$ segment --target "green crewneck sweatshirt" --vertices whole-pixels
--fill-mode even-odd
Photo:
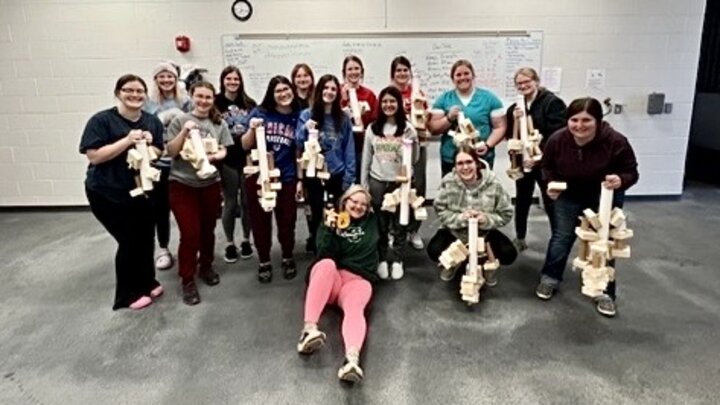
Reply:
[[[379,262],[378,243],[379,239],[378,220],[376,215],[372,212],[358,220],[351,220],[349,227],[343,230],[336,230],[321,224],[318,230],[316,242],[318,259],[327,258],[334,260],[338,268],[357,274],[371,282],[378,281],[377,268]]]

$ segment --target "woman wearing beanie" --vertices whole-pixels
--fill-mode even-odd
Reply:
[[[153,70],[153,82],[143,108],[145,112],[158,116],[163,124],[165,130],[174,117],[189,112],[192,108],[192,103],[183,86],[178,85],[178,71],[174,65],[168,62],[158,64]],[[173,266],[173,258],[168,247],[170,236],[170,213],[168,181],[171,162],[170,157],[165,154],[155,162],[155,167],[161,171],[160,181],[155,184],[155,194],[153,214],[159,248],[155,256],[155,267],[159,270],[166,270]]]

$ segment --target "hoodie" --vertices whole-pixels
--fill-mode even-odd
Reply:
[[[538,130],[543,137],[540,146],[542,149],[551,135],[558,130],[566,126],[567,121],[566,112],[567,108],[564,102],[553,93],[546,89],[540,88],[537,95],[530,105],[528,109],[529,114],[532,118],[534,128]],[[515,122],[513,112],[517,103],[513,103],[507,110],[507,126],[505,136],[508,139],[512,138]]]
[[[454,170],[443,177],[438,195],[434,201],[434,207],[443,227],[449,230],[459,239],[466,243],[468,242],[467,221],[461,218],[463,212],[469,209],[473,209],[483,212],[487,219],[485,224],[479,224],[479,229],[486,232],[504,226],[511,220],[514,211],[509,194],[503,187],[496,176],[487,166],[481,170],[481,178],[479,183],[473,187],[468,187],[460,178]]]
[[[613,129],[609,123],[603,121],[595,137],[588,143],[582,146],[578,145],[567,127],[558,131],[550,137],[545,146],[542,162],[543,179],[548,182],[553,181],[567,182],[567,188],[562,195],[589,206],[596,205],[600,195],[600,185],[606,175],[615,174],[621,178],[622,183],[620,190],[625,191],[639,180],[638,165],[634,152],[626,137]]]

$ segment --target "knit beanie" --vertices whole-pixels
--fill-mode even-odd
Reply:
[[[173,75],[177,80],[177,69],[170,63],[166,62],[162,62],[160,63],[154,67],[152,74],[153,79],[162,72],[167,72]]]

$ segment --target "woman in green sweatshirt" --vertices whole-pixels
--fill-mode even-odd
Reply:
[[[301,354],[311,354],[325,344],[326,335],[316,327],[321,314],[327,304],[337,304],[343,311],[342,333],[346,351],[346,360],[338,372],[339,379],[358,383],[363,378],[363,372],[359,365],[359,355],[365,338],[367,326],[364,312],[372,296],[372,283],[378,280],[376,272],[379,260],[377,245],[379,240],[378,221],[376,214],[369,209],[371,198],[369,194],[362,186],[353,185],[342,196],[339,205],[342,211],[340,216],[331,210],[327,211],[325,222],[318,230],[317,239],[317,260],[311,268],[305,302],[304,317],[305,323],[297,349]],[[346,219],[349,214],[349,224]]]

